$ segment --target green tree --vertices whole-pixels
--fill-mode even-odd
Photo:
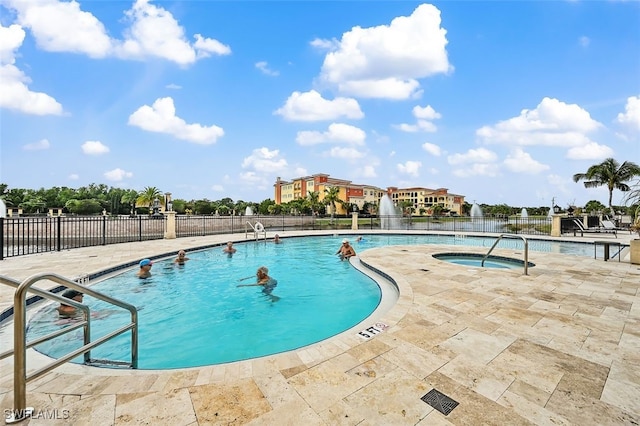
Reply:
[[[136,201],[138,205],[148,206],[150,214],[151,213],[154,202],[157,198],[162,206],[164,203],[164,197],[162,192],[155,187],[145,187],[142,192],[140,192]]]
[[[319,192],[317,191],[308,191],[308,196],[307,194],[306,202],[309,207],[314,214],[319,211],[321,207],[321,203],[319,199]]]
[[[266,215],[270,213],[269,208],[273,205],[275,205],[275,201],[270,199],[265,199],[258,204],[258,213],[262,215]]]
[[[609,208],[612,214],[615,214],[612,204],[613,190],[617,189],[623,192],[627,192],[631,189],[627,182],[640,175],[640,166],[630,161],[625,161],[621,164],[612,158],[607,158],[602,163],[593,165],[584,173],[580,173],[574,174],[573,178],[574,182],[584,181],[585,188],[595,188],[601,186],[606,186],[609,192],[608,203]]]
[[[585,204],[584,209],[587,213],[598,211],[602,211],[607,207],[600,202],[600,201],[595,200],[591,200]]]
[[[129,211],[132,216],[134,213],[135,206],[139,196],[139,193],[135,190],[126,190],[122,195],[120,200],[121,204],[123,204],[129,206]]]
[[[333,223],[334,216],[336,209],[336,204],[341,201],[339,197],[339,187],[329,187],[324,190],[325,194],[324,199],[325,205],[328,204],[331,206],[331,222]]]

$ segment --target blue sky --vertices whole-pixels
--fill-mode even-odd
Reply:
[[[585,189],[570,178],[608,157],[640,163],[640,1],[453,1],[426,3],[407,1],[102,1],[0,0],[0,47],[1,181],[13,188],[79,187],[94,183],[140,190],[151,185],[180,199],[225,198],[257,202],[273,196],[273,184],[278,176],[286,180],[317,173],[377,186],[445,188],[479,203],[536,206],[582,204],[593,198],[607,204],[606,189]],[[621,202],[622,194],[614,193],[614,205]]]

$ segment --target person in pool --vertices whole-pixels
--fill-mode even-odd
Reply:
[[[258,286],[262,286],[262,292],[270,296],[272,292],[277,285],[277,280],[273,278],[268,275],[268,267],[262,266],[258,268],[256,274],[257,278],[257,282],[254,284],[241,284],[236,287]]]
[[[278,234],[275,234],[274,239],[273,243],[278,244],[282,243],[282,242]]]
[[[149,259],[144,259],[140,261],[139,266],[140,268],[138,272],[137,271],[137,276],[142,279],[150,277],[151,275],[150,271],[152,266],[152,261]]]
[[[233,242],[229,241],[228,243],[227,241],[227,246],[223,249],[223,253],[227,253],[230,258],[237,250],[233,247]]]
[[[341,247],[339,249],[336,253],[336,255],[339,255],[341,260],[349,259],[351,257],[356,255],[356,253],[353,247],[352,247],[347,239],[343,239]]]
[[[177,254],[177,256],[175,260],[174,259],[174,263],[180,265],[184,265],[186,261],[190,260],[188,259],[190,258],[186,257],[186,253],[184,250],[180,250]]]
[[[73,306],[61,303],[57,310],[61,318],[71,318],[75,317],[78,313],[78,309]],[[68,289],[62,293],[62,296],[77,302],[82,303],[83,299],[83,294],[80,292],[72,289]]]

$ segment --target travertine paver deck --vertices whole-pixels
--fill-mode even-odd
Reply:
[[[23,424],[153,424],[192,425],[218,424],[315,425],[491,425],[562,424],[607,425],[640,425],[640,268],[625,261],[619,263],[551,253],[530,252],[530,260],[536,264],[525,277],[520,270],[481,270],[444,263],[431,257],[432,253],[446,251],[480,252],[487,249],[433,245],[377,248],[358,253],[361,260],[391,275],[400,289],[400,301],[380,319],[391,327],[366,342],[351,332],[309,347],[279,355],[209,367],[164,371],[121,371],[67,364],[28,384],[28,404],[39,410],[68,410],[68,418],[55,420],[33,419]],[[0,273],[20,280],[36,272],[56,272],[70,277],[160,253],[173,253],[179,249],[224,242],[229,236],[219,236],[115,245],[9,259],[0,262]],[[419,399],[434,387],[460,403],[447,417]],[[12,358],[1,362],[0,399],[2,409],[11,409],[13,397]],[[4,307],[10,304],[13,292],[2,288],[0,300]],[[30,351],[28,367],[40,365],[43,357]],[[497,249],[497,254],[521,258],[523,253]],[[6,330],[2,335],[3,349],[8,343]]]

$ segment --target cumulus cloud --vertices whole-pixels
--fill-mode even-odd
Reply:
[[[440,11],[434,5],[422,4],[409,16],[396,17],[390,24],[367,28],[355,27],[343,34],[339,41],[313,40],[312,45],[329,50],[324,60],[320,76],[321,80],[334,86],[340,91],[354,96],[368,98],[406,99],[419,95],[419,79],[440,73],[447,73],[452,70],[445,48],[447,44],[446,30],[441,27]]]
[[[506,168],[511,171],[517,173],[536,174],[549,169],[550,167],[533,159],[529,153],[527,153],[520,148],[515,148],[506,158],[503,162]]]
[[[23,148],[24,150],[33,151],[46,150],[50,148],[50,144],[48,140],[47,139],[43,139],[37,142],[24,145]]]
[[[5,6],[16,11],[18,23],[30,29],[38,46],[44,50],[56,52],[69,52],[83,54],[93,58],[103,58],[111,56],[133,59],[143,59],[149,57],[162,58],[184,66],[213,54],[220,55],[229,55],[232,49],[216,40],[195,33],[193,44],[187,39],[184,29],[167,9],[151,4],[150,0],[136,0],[130,9],[124,12],[129,27],[125,30],[123,39],[111,38],[104,25],[90,12],[82,11],[78,2],[74,1],[43,0],[37,1],[13,0],[4,0]]]
[[[364,145],[366,136],[366,133],[361,129],[357,127],[342,123],[332,123],[325,132],[313,131],[299,131],[296,138],[297,143],[303,146],[307,146],[325,143],[343,143],[355,145]]]
[[[434,156],[439,156],[443,153],[442,152],[441,148],[437,145],[427,142],[421,145],[423,149],[430,154]]]
[[[84,154],[91,155],[101,155],[109,152],[111,150],[107,146],[103,144],[99,141],[86,141],[81,147]]]
[[[362,167],[362,168],[358,170],[358,175],[364,178],[373,178],[377,177],[376,168],[377,164],[375,165],[366,165]]]
[[[333,100],[324,99],[320,93],[314,90],[303,93],[296,91],[291,94],[283,106],[273,113],[279,115],[288,120],[297,121],[313,121],[334,120],[343,117],[351,119],[360,119],[364,117],[357,100],[350,98],[338,97]]]
[[[212,185],[210,189],[216,192],[224,192],[224,187],[221,185]]]
[[[441,114],[437,112],[429,105],[422,107],[416,105],[412,110],[412,114],[417,120],[416,124],[408,124],[404,123],[399,125],[394,125],[394,127],[402,131],[409,132],[416,132],[420,131],[431,132],[436,132],[437,128],[432,121],[441,118]]]
[[[352,147],[333,147],[329,150],[328,154],[330,157],[342,159],[356,159],[364,157],[364,153],[363,153]]]
[[[257,172],[271,173],[285,170],[287,163],[286,159],[280,157],[279,150],[269,150],[266,146],[258,149],[254,149],[251,155],[243,159],[242,166],[244,168],[251,168]]]
[[[23,113],[37,115],[61,115],[63,111],[62,105],[51,96],[45,93],[30,90],[28,85],[31,81],[22,71],[15,66],[15,52],[21,47],[25,37],[25,32],[20,25],[13,24],[6,28],[0,24],[0,108],[15,110]]]
[[[492,126],[484,126],[476,131],[476,135],[481,142],[487,144],[502,144],[510,146],[541,146],[571,148],[573,153],[583,150],[595,143],[589,138],[589,134],[603,126],[593,119],[587,111],[575,104],[567,104],[556,99],[545,97],[535,109],[531,110],[526,109],[522,110],[519,116],[500,122]]]
[[[566,158],[574,160],[597,160],[612,157],[614,156],[614,150],[607,146],[599,144],[595,142],[591,142],[583,146],[575,147],[571,148],[567,151]]]
[[[125,178],[129,178],[133,177],[133,173],[132,172],[128,172],[122,169],[118,168],[115,169],[110,171],[104,172],[104,176],[107,180],[112,181],[118,182],[124,180]]]
[[[627,126],[633,130],[633,131],[640,132],[640,96],[632,96],[627,99],[625,106],[625,112],[617,115],[616,121],[622,125]]]
[[[216,125],[206,126],[197,123],[191,124],[187,124],[183,119],[176,116],[176,112],[173,99],[169,97],[157,99],[152,106],[144,105],[129,116],[128,124],[148,131],[169,134],[183,140],[205,145],[214,144],[218,139],[224,135],[224,130]]]
[[[407,161],[403,164],[401,163],[397,164],[397,170],[401,173],[410,175],[414,177],[419,177],[419,171],[422,165],[421,161]]]
[[[477,149],[471,149],[464,153],[459,153],[448,156],[447,158],[448,164],[459,167],[453,170],[453,175],[460,177],[466,177],[479,175],[486,176],[497,176],[499,171],[499,167],[496,163],[497,159],[497,155],[493,152],[484,148],[479,148]]]
[[[497,159],[497,155],[493,152],[485,148],[480,148],[476,149],[469,149],[466,153],[462,154],[459,153],[448,156],[447,160],[450,165],[458,165],[465,164],[483,162],[481,163],[491,162],[495,162]]]
[[[255,64],[255,67],[260,70],[263,74],[270,76],[278,76],[280,72],[271,69],[268,67],[268,63],[265,61],[260,61]]]

